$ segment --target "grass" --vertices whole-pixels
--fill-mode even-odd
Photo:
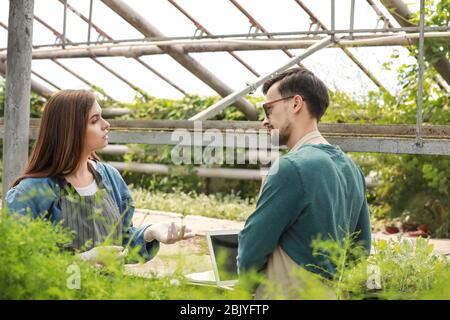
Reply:
[[[198,215],[216,218],[243,221],[255,210],[255,199],[243,199],[236,195],[210,195],[191,193],[177,192],[173,193],[153,192],[139,188],[131,188],[131,192],[135,203],[135,207],[138,208],[165,211],[180,213],[186,215]]]

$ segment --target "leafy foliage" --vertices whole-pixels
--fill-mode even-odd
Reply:
[[[2,211],[0,215],[0,256],[2,260],[0,267],[0,299],[150,299],[154,300],[187,298],[200,300],[215,299],[250,299],[257,285],[262,284],[271,290],[271,296],[275,299],[285,299],[284,290],[280,290],[276,283],[271,283],[254,273],[242,275],[241,281],[234,291],[221,290],[211,287],[189,285],[182,275],[184,271],[190,268],[183,256],[173,256],[179,261],[176,270],[166,276],[158,277],[154,274],[148,274],[145,278],[136,276],[125,268],[123,262],[111,262],[100,268],[80,260],[77,256],[61,249],[70,238],[69,234],[59,226],[52,225],[47,221],[12,215]],[[346,299],[376,298],[381,299],[427,299],[431,298],[450,299],[450,264],[447,258],[433,254],[431,245],[425,239],[419,239],[413,244],[408,240],[397,242],[381,241],[375,244],[376,251],[367,260],[357,247],[350,248],[349,242],[315,241],[312,246],[318,251],[329,256],[337,267],[335,279],[327,281],[302,269],[293,275],[305,285],[295,287],[289,294],[289,298],[314,299],[327,299],[331,298]],[[380,288],[375,290],[368,285],[370,278],[368,267],[376,266],[378,271]],[[78,270],[80,276],[78,286],[73,280],[74,270]]]
[[[62,229],[40,219],[31,220],[27,217],[22,217],[10,215],[3,210],[0,216],[0,256],[2,260],[0,267],[0,299],[150,299],[154,300],[167,299],[185,299],[187,292],[194,299],[247,299],[251,297],[246,287],[242,286],[234,292],[224,291],[212,288],[188,285],[179,271],[170,276],[158,278],[154,275],[150,275],[146,278],[137,277],[125,271],[123,263],[110,263],[104,268],[98,268],[78,259],[76,255],[60,249],[71,237]],[[75,274],[74,270],[78,270],[80,277],[79,286],[72,282],[72,278]],[[180,262],[180,270],[183,270]]]
[[[148,209],[182,213],[189,215],[199,215],[216,218],[243,221],[254,211],[255,207],[254,198],[245,198],[232,194],[214,194],[208,195],[202,194],[198,194],[194,192],[185,193],[180,191],[176,191],[172,193],[158,192],[160,191],[150,192],[146,189],[138,188],[132,188],[132,195],[137,208],[144,208]]]

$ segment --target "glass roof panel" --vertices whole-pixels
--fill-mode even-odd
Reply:
[[[358,93],[377,88],[370,79],[339,49],[324,49],[307,58],[303,64],[323,78],[333,88]],[[245,34],[249,32],[250,24],[249,19],[228,0],[174,0],[177,4],[213,34]],[[239,4],[255,18],[269,32],[307,31],[312,20],[294,0],[272,1],[268,0],[236,0]],[[173,5],[167,0],[135,0],[126,2],[165,36],[193,36],[197,27]],[[394,47],[362,47],[349,49],[377,78],[392,93],[396,92],[396,66],[413,60],[406,49]],[[158,97],[179,98],[183,95],[177,90],[133,59],[120,57],[98,59],[135,85]],[[198,62],[230,87],[236,89],[242,88],[246,83],[254,81],[257,77],[226,52],[191,53],[190,55]],[[125,83],[88,58],[60,60],[66,65],[90,82],[103,88],[109,94],[118,100],[131,101],[137,93]],[[140,58],[187,92],[204,96],[217,94],[213,90],[168,55],[153,55]],[[143,35],[100,1],[93,1],[93,22],[114,39],[141,39]],[[261,75],[265,75],[286,63],[290,58],[280,50],[236,51],[237,55]],[[86,88],[87,85],[49,60],[34,60],[32,68],[62,88]],[[64,5],[58,0],[35,0],[35,15],[42,19],[59,33],[63,32]],[[355,4],[355,28],[373,28],[382,26],[375,12],[366,1],[358,0]],[[88,37],[88,24],[69,9],[67,13],[66,35],[69,40],[77,42],[86,42]],[[301,0],[329,29],[331,25],[331,1]],[[350,23],[350,10],[351,0],[338,0],[336,4],[335,24],[337,29],[349,28]],[[35,20],[33,28],[33,45],[53,45],[56,41],[56,36],[42,24]],[[90,0],[69,0],[68,4],[88,18]],[[0,21],[7,24],[9,7],[9,0],[0,0]],[[387,16],[395,27],[399,26],[379,0],[373,0],[379,9]],[[5,48],[7,44],[7,31],[0,27],[0,47]],[[404,0],[412,11],[417,10],[418,1]],[[101,40],[98,33],[92,27],[91,32],[91,41]],[[393,65],[391,71],[383,69],[382,64],[389,60]],[[397,49],[400,55],[398,59],[393,60],[389,57]],[[304,49],[288,50],[295,55],[300,54]],[[256,94],[261,94],[259,89]]]

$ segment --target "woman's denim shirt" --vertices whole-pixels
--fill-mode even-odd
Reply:
[[[27,178],[23,180],[17,185],[9,190],[6,195],[6,201],[9,211],[13,213],[25,214],[31,214],[33,218],[41,217],[49,220],[54,224],[60,223],[61,219],[60,193],[61,189],[58,179],[49,177],[47,178]],[[117,169],[106,163],[96,162],[96,166],[95,170],[101,175],[104,188],[108,191],[117,205],[122,216],[123,228],[123,245],[133,247],[140,246],[139,253],[145,260],[149,260],[155,256],[159,249],[159,242],[155,240],[147,244],[144,238],[144,231],[149,225],[138,227],[133,227],[132,223],[132,219],[135,210],[134,205],[129,189]]]

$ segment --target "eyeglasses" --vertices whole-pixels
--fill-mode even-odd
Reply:
[[[294,96],[296,95],[292,96],[284,97],[263,103],[261,105],[264,110],[266,118],[270,118],[269,117],[271,113],[271,109],[268,106],[277,102],[292,98],[296,97]]]

